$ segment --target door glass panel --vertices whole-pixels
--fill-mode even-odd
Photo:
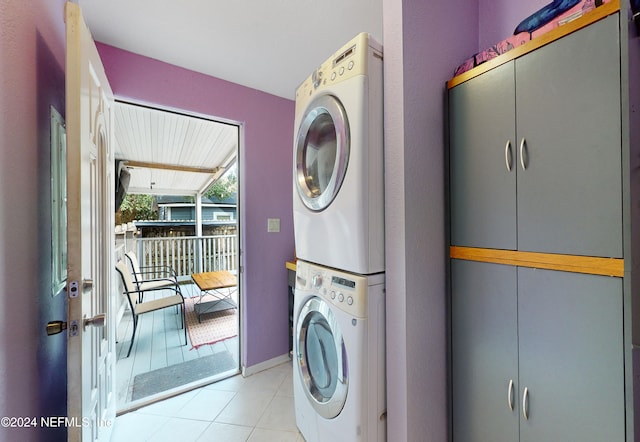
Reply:
[[[325,113],[321,113],[317,117],[310,125],[305,142],[304,148],[304,178],[309,191],[314,197],[320,196],[326,190],[329,185],[334,172],[334,168],[337,151],[337,139],[335,126],[333,120],[329,114]]]
[[[321,402],[332,397],[336,389],[338,374],[338,364],[339,364],[334,337],[329,325],[326,320],[321,314],[314,312],[310,316],[306,337],[306,350],[307,362],[311,379],[310,391]]]

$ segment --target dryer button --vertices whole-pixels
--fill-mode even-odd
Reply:
[[[331,80],[335,80],[336,76],[336,73],[334,72],[332,72],[331,76]]]
[[[344,300],[344,295],[342,293],[338,293],[338,298],[339,302],[343,302]]]
[[[339,72],[340,75],[343,75],[344,73],[344,67],[340,67]]]
[[[353,69],[354,65],[354,63],[355,62],[351,61],[348,64],[348,68],[349,70]]]
[[[347,304],[352,306],[354,301],[352,296],[348,296],[347,299]]]
[[[330,295],[331,299],[335,299],[336,298],[336,294],[335,291],[331,291]]]

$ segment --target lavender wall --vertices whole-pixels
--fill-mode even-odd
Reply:
[[[291,157],[293,135],[294,101],[278,97],[131,53],[114,47],[97,43],[98,48],[109,80],[117,99],[143,103],[235,121],[242,124],[242,146],[240,154],[240,188],[241,208],[240,219],[243,242],[242,264],[244,271],[242,282],[243,290],[243,364],[248,367],[288,353],[288,317],[287,278],[285,262],[293,257],[294,243],[293,239]],[[281,233],[267,233],[267,218],[281,218]]]
[[[448,441],[448,362],[447,255],[445,150],[446,142],[446,82],[459,62],[476,51],[478,30],[477,1],[457,0],[446,2],[425,2],[421,0],[384,0],[385,129],[387,316],[387,384],[388,440]]]
[[[515,2],[511,0],[478,0],[479,4],[479,14],[478,19],[479,23],[478,46],[477,50],[481,50],[498,42],[512,35],[515,28],[521,21],[542,7],[551,2],[551,0],[524,0]]]
[[[66,415],[66,334],[50,337],[45,336],[46,321],[66,318],[65,295],[51,296],[50,275],[51,236],[50,181],[49,106],[54,105],[64,116],[64,87],[65,41],[63,11],[64,0],[35,0],[27,3],[17,0],[0,0],[0,288],[0,417],[19,417],[60,416]],[[48,430],[3,427],[0,431],[0,440],[66,440],[66,429]]]

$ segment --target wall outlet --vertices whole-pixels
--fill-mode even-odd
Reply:
[[[268,233],[276,233],[280,232],[280,219],[278,218],[269,218],[268,221]]]

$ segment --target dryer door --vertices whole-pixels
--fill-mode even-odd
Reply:
[[[294,155],[296,188],[301,199],[308,208],[315,211],[320,211],[329,206],[339,191],[346,173],[348,163],[350,142],[348,121],[343,106],[337,98],[331,95],[321,95],[311,101],[301,120],[295,143],[295,151]]]
[[[343,337],[329,304],[317,297],[312,297],[304,303],[298,316],[297,327],[298,368],[306,396],[319,415],[328,419],[336,417],[342,410],[346,400],[348,388],[348,378],[347,359]]]

